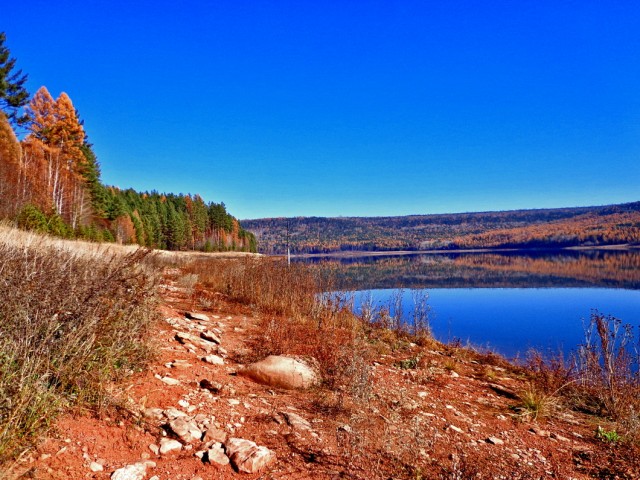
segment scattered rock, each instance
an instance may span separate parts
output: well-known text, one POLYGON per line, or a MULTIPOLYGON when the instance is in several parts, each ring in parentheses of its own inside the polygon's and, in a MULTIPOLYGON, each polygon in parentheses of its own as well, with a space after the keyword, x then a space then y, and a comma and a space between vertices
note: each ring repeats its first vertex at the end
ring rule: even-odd
POLYGON ((159 453, 159 449, 158 445, 154 444, 150 444, 148 448, 156 455, 160 454, 159 453))
POLYGON ((185 317, 189 319, 197 320, 207 322, 210 320, 208 316, 204 314, 200 313, 190 312, 185 312, 185 317))
POLYGON ((284 417, 286 421, 292 428, 296 430, 311 431, 312 429, 311 424, 305 419, 299 415, 291 412, 281 412, 280 414, 284 417))
POLYGON ((569 442, 570 440, 566 437, 563 436, 556 433, 552 433, 550 436, 552 438, 562 442, 569 442))
POLYGON ((492 437, 494 436, 487 438, 487 443, 490 443, 494 445, 500 445, 504 444, 504 441, 496 437, 492 437))
POLYGON ((165 365, 169 368, 188 368, 193 367, 191 366, 193 365, 186 360, 181 360, 177 359, 179 360, 174 360, 165 365))
POLYGON ((201 338, 210 342, 217 343, 215 344, 220 344, 221 342, 220 338, 215 334, 208 330, 207 331, 201 332, 200 335, 201 338))
POLYGON ((448 428, 450 430, 452 430, 458 433, 463 434, 464 434, 464 431, 460 428, 454 425, 449 425, 448 428))
POLYGON ((211 391, 213 393, 220 393, 223 387, 224 386, 216 382, 212 382, 206 379, 204 379, 199 382, 200 387, 207 390, 211 391))
POLYGON ((248 440, 237 438, 233 438, 226 442, 225 447, 226 453, 232 464, 239 472, 248 473, 256 473, 275 460, 275 453, 264 446, 259 446, 254 442, 248 440))
POLYGON ((214 365, 222 365, 225 363, 224 362, 223 358, 217 355, 212 354, 204 357, 201 359, 205 362, 214 365))
POLYGON ((161 382, 165 383, 167 385, 172 386, 179 385, 181 382, 179 380, 169 377, 163 377, 159 378, 161 382))
POLYGON ((214 465, 224 466, 229 464, 230 460, 225 453, 221 443, 218 442, 213 445, 206 453, 204 460, 214 465))
POLYGON ((90 470, 93 472, 100 472, 104 470, 104 466, 96 462, 91 462, 89 466, 90 470))
POLYGON ((159 408, 148 408, 143 411, 143 415, 147 418, 159 420, 162 419, 163 415, 163 410, 159 408))
POLYGON ((180 417, 185 417, 188 415, 187 414, 173 407, 170 407, 170 408, 163 411, 163 415, 167 417, 169 419, 174 419, 180 417))
POLYGON ((145 461, 123 467, 113 472, 111 476, 111 480, 142 480, 145 478, 147 471, 146 473, 148 467, 155 467, 155 463, 151 461, 145 461))
POLYGON ((178 342, 182 344, 186 344, 190 342, 198 342, 198 338, 188 333, 182 332, 177 332, 175 336, 175 338, 178 342))
MULTIPOLYGON (((513 400, 517 400, 519 398, 517 394, 512 390, 499 384, 495 384, 491 383, 492 384, 488 384, 489 388, 498 394, 505 397, 513 400)), ((494 369, 498 369, 495 366, 494 369)))
POLYGON ((227 439, 227 435, 225 431, 214 427, 207 430, 203 439, 204 443, 208 443, 212 441, 216 442, 225 443, 227 439))
POLYGON ((169 421, 169 426, 174 433, 182 440, 187 443, 190 443, 194 441, 199 441, 202 437, 202 431, 198 427, 195 422, 187 419, 187 417, 179 417, 169 421))
POLYGON ((239 370, 238 374, 245 376, 259 383, 271 386, 289 389, 302 389, 310 387, 318 383, 319 379, 315 371, 307 364, 293 358, 284 356, 276 356, 272 355, 258 362, 249 365, 239 370))
POLYGON ((178 452, 183 448, 182 444, 178 441, 173 439, 165 438, 160 439, 160 446, 159 451, 161 455, 178 452))
POLYGON ((530 432, 542 437, 548 437, 550 436, 550 432, 542 429, 538 427, 534 426, 535 427, 530 428, 530 432))

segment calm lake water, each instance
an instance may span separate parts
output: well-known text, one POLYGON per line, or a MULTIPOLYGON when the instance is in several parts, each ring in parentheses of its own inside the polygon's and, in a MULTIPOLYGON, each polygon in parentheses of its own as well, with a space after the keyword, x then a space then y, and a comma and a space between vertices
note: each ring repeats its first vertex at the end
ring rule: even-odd
POLYGON ((436 338, 443 341, 459 340, 480 347, 486 347, 510 357, 524 356, 531 347, 546 352, 569 353, 584 341, 584 326, 593 310, 612 315, 637 328, 640 323, 640 252, 612 251, 520 253, 447 254, 312 259, 318 267, 332 272, 341 288, 355 291, 356 307, 363 296, 363 292, 370 292, 374 303, 379 306, 389 305, 393 292, 403 288, 403 312, 411 312, 413 300, 412 290, 425 290, 428 294, 430 324, 436 338))

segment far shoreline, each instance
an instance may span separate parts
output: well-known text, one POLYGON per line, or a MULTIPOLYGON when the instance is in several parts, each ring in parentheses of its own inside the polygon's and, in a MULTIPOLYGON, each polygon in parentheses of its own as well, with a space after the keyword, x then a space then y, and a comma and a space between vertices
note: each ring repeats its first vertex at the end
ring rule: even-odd
MULTIPOLYGON (((640 249, 640 245, 618 244, 614 245, 584 246, 528 248, 526 247, 514 248, 488 248, 466 249, 455 249, 445 250, 441 249, 419 250, 368 251, 342 251, 323 253, 291 254, 291 258, 301 259, 310 258, 351 258, 368 257, 391 256, 403 256, 425 254, 433 255, 436 254, 444 254, 461 253, 465 254, 484 253, 526 252, 578 251, 601 250, 626 251, 631 251, 640 249)), ((266 256, 287 258, 287 254, 265 254, 266 256)))

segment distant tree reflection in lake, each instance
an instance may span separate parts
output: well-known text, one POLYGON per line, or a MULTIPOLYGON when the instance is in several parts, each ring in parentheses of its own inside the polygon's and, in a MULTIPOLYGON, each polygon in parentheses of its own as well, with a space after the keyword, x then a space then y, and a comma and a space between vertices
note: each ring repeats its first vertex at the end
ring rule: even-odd
POLYGON ((382 288, 484 288, 495 287, 518 288, 567 287, 599 287, 640 289, 640 251, 612 251, 606 250, 584 251, 563 250, 554 252, 513 252, 425 254, 390 256, 385 255, 368 257, 325 257, 296 260, 313 263, 324 269, 333 269, 336 273, 339 288, 358 290, 382 288))
POLYGON ((322 270, 334 272, 339 288, 358 291, 370 291, 375 302, 381 305, 387 305, 394 289, 406 289, 404 302, 409 312, 412 300, 410 289, 428 289, 431 327, 437 339, 448 341, 458 339, 480 346, 486 346, 508 356, 524 355, 529 348, 568 353, 584 341, 583 321, 588 321, 592 309, 611 314, 636 327, 640 322, 640 251, 597 251, 456 253, 420 255, 312 259, 312 263, 322 270))

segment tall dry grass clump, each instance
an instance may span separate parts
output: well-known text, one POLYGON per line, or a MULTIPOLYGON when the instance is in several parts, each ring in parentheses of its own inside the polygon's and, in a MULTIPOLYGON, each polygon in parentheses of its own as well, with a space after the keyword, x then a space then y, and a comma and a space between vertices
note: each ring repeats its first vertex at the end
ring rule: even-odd
POLYGON ((639 343, 632 326, 615 317, 594 311, 586 328, 584 344, 580 347, 577 357, 578 382, 590 405, 611 418, 622 423, 635 437, 640 436, 640 358, 639 343))
POLYGON ((51 423, 61 409, 78 405, 100 409, 112 398, 107 390, 109 382, 124 377, 145 364, 150 355, 146 334, 150 323, 155 314, 154 283, 152 275, 143 265, 147 252, 140 250, 119 254, 106 252, 95 247, 87 248, 74 242, 62 243, 0 226, 0 289, 2 293, 0 304, 0 463, 13 458, 38 437, 51 423))
POLYGON ((548 401, 557 406, 561 403, 604 417, 618 425, 626 438, 636 440, 640 438, 640 341, 635 334, 632 326, 613 316, 593 311, 588 322, 585 326, 585 340, 568 362, 561 357, 547 358, 536 352, 531 354, 527 365, 531 381, 531 390, 539 394, 537 398, 548 401))

